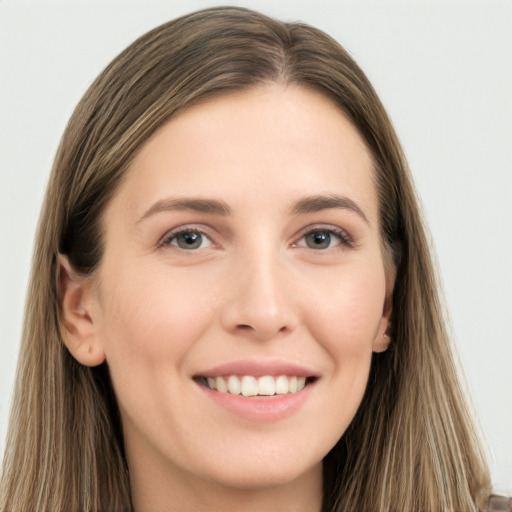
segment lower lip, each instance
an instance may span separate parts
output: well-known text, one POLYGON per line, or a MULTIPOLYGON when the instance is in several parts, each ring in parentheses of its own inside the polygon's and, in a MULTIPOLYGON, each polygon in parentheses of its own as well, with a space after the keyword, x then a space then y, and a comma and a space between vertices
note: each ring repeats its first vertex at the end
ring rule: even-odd
POLYGON ((203 385, 198 383, 198 385, 206 395, 211 400, 231 413, 248 421, 253 422, 267 423, 280 421, 296 413, 311 395, 316 382, 311 382, 299 392, 282 395, 248 397, 215 391, 203 385))

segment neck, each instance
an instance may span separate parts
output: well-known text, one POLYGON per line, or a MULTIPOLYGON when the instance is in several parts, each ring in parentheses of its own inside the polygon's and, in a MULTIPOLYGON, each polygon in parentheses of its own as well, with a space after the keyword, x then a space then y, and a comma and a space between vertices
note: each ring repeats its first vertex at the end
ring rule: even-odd
POLYGON ((130 468, 134 512, 181 512, 185 509, 189 512, 237 512, 241 510, 245 512, 275 512, 279 511, 308 512, 321 511, 322 501, 322 463, 291 481, 272 486, 260 487, 253 485, 234 487, 209 480, 203 480, 193 476, 172 474, 168 472, 138 472, 136 468, 130 468))

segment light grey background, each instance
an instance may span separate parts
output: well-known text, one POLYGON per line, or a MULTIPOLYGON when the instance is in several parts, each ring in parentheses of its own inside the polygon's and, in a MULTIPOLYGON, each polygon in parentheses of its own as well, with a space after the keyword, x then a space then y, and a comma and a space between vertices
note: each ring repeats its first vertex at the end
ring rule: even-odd
POLYGON ((512 492, 512 177, 512 0, 411 0, 407 1, 365 0, 260 0, 235 2, 139 0, 135 1, 23 0, 0 0, 0 420, 0 452, 3 448, 11 390, 13 383, 33 238, 44 189, 58 141, 73 108, 92 80, 113 57, 144 31, 186 12, 222 3, 247 6, 284 19, 306 21, 327 31, 347 47, 372 80, 395 124, 412 168, 437 250, 457 346, 488 449, 495 487, 512 492))

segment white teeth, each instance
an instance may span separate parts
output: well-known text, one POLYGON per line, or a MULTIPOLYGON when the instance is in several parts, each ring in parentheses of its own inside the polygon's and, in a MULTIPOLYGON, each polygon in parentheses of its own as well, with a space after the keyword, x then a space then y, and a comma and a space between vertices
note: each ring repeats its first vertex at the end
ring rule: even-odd
POLYGON ((235 375, 231 375, 226 377, 221 376, 213 377, 208 377, 206 380, 207 385, 212 389, 223 393, 227 393, 249 397, 260 395, 264 396, 283 395, 281 394, 295 393, 302 390, 306 384, 306 377, 289 376, 281 375, 277 377, 268 376, 264 376, 257 378, 253 376, 244 376, 240 378, 235 375))
POLYGON ((236 395, 240 394, 241 392, 241 384, 239 380, 236 376, 232 375, 228 378, 228 389, 229 393, 236 395))
POLYGON ((256 396, 258 393, 258 385, 255 377, 249 376, 243 376, 241 384, 241 394, 246 397, 252 396, 256 396))
POLYGON ((263 376, 258 379, 258 394, 267 396, 271 396, 275 394, 275 385, 274 378, 270 376, 263 376))
POLYGON ((228 388, 225 381, 223 377, 219 376, 215 378, 215 384, 216 388, 218 391, 226 393, 228 390, 228 388))
POLYGON ((280 376, 276 379, 275 386, 275 393, 278 394, 287 394, 289 391, 289 379, 285 376, 280 376))

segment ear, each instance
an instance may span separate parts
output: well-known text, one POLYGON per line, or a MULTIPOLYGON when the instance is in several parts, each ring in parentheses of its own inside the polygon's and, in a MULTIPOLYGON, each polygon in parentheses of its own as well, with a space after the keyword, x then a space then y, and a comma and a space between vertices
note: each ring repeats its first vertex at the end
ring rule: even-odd
POLYGON ((383 311, 379 326, 379 328, 372 347, 372 351, 376 353, 380 353, 384 352, 388 349, 391 342, 391 336, 390 334, 392 330, 391 320, 393 299, 393 292, 396 276, 396 269, 393 264, 393 268, 388 270, 386 273, 386 293, 383 307, 383 311))
POLYGON ((73 357, 80 363, 86 366, 96 366, 102 364, 105 360, 105 355, 97 333, 97 327, 94 322, 93 308, 95 303, 93 286, 90 278, 79 275, 72 267, 67 256, 59 254, 57 264, 57 283, 59 306, 59 315, 61 335, 66 346, 73 357))

